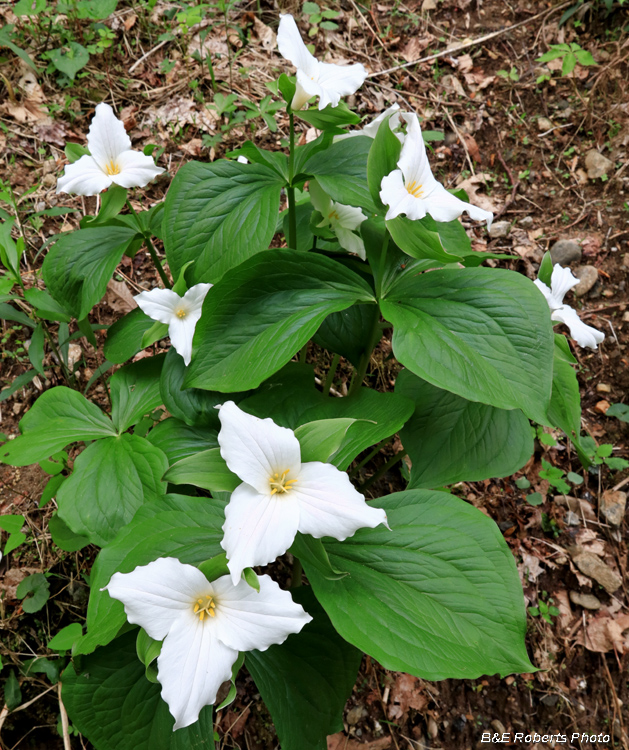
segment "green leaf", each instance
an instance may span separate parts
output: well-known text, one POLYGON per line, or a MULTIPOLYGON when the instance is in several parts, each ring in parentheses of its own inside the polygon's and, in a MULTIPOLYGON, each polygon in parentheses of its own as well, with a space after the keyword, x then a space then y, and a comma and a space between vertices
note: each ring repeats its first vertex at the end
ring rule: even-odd
POLYGON ((37 573, 28 576, 21 581, 16 590, 16 594, 17 598, 22 599, 22 607, 25 612, 32 613, 39 611, 44 607, 49 597, 49 584, 45 575, 41 573, 37 573))
POLYGON ((190 484, 214 492, 231 492, 243 481, 230 471, 220 453, 219 448, 212 448, 184 458, 173 464, 164 476, 164 480, 173 484, 190 484))
POLYGON ((68 455, 65 451, 59 451, 50 457, 39 462, 40 468, 46 473, 52 476, 55 476, 59 474, 67 467, 68 455))
POLYGON ((191 456, 202 450, 218 447, 217 434, 216 429, 199 426, 190 426, 175 418, 169 418, 159 423, 149 432, 147 439, 154 445, 162 450, 167 457, 170 465, 187 456, 191 456))
POLYGON ((125 366, 116 372, 111 378, 109 382, 112 404, 112 420, 120 434, 139 421, 143 416, 162 404, 162 397, 160 391, 160 378, 165 360, 165 355, 145 358, 125 366))
POLYGON ((338 106, 334 107, 330 105, 321 110, 315 107, 305 110, 300 110, 295 113, 300 119, 304 120, 314 127, 320 130, 327 130, 335 134, 339 134, 345 132, 341 126, 360 123, 360 116, 351 111, 344 102, 340 102, 338 106))
POLYGON ((91 543, 104 546, 111 542, 121 528, 130 522, 138 508, 145 502, 152 501, 166 493, 166 486, 162 478, 168 467, 167 458, 163 453, 144 438, 126 433, 118 437, 100 440, 88 446, 75 460, 73 473, 59 489, 57 497, 60 518, 77 534, 87 537, 91 543))
POLYGON ((387 210, 379 197, 382 179, 396 169, 400 154, 402 145, 389 126, 390 115, 380 125, 369 152, 367 163, 367 179, 370 192, 374 203, 382 213, 387 210))
POLYGON ((49 479, 42 493, 38 507, 43 507, 55 496, 58 489, 67 477, 62 474, 57 474, 49 479))
POLYGON ((5 24, 4 27, 0 28, 0 47, 7 47, 22 59, 33 71, 38 72, 38 68, 26 52, 12 41, 14 25, 15 24, 5 24))
POLYGON ((543 283, 550 288, 551 286, 551 280, 553 268, 552 255, 547 251, 544 255, 538 271, 538 279, 543 283))
POLYGON ((534 446, 532 431, 528 420, 520 410, 503 410, 481 403, 468 401, 450 392, 442 390, 413 375, 409 370, 402 370, 397 377, 395 392, 414 400, 415 406, 414 414, 401 430, 400 438, 412 462, 411 476, 409 487, 439 487, 461 481, 478 481, 488 478, 509 476, 522 467, 533 454, 534 446))
POLYGON ((534 492, 527 495, 526 500, 529 505, 534 506, 538 506, 543 504, 544 500, 541 494, 537 492, 534 492))
POLYGON ((195 329, 193 358, 183 385, 225 392, 246 390, 257 387, 265 379, 278 370, 310 339, 328 314, 351 306, 355 302, 372 300, 373 296, 366 282, 339 263, 319 255, 290 250, 276 249, 260 253, 226 275, 222 282, 210 290, 205 300, 201 319, 195 329))
POLYGON ((301 458, 302 462, 320 461, 325 463, 338 451, 345 439, 347 431, 357 420, 350 418, 332 418, 309 422, 301 425, 295 430, 295 435, 299 441, 301 449, 301 458))
POLYGON ((292 635, 281 645, 275 645, 263 652, 253 651, 246 654, 246 665, 273 719, 282 750, 319 750, 326 747, 326 736, 343 730, 343 709, 355 682, 362 654, 338 635, 325 612, 308 587, 302 587, 292 592, 293 599, 302 605, 314 619, 298 634, 292 635))
POLYGON ((36 324, 27 314, 15 309, 12 305, 2 302, 4 303, 0 303, 0 320, 7 320, 19 323, 28 327, 35 328, 36 324))
POLYGON ((166 256, 172 273, 176 277, 181 267, 191 260, 196 261, 188 273, 192 283, 207 282, 216 283, 228 271, 257 253, 267 248, 275 232, 281 189, 285 181, 272 169, 262 164, 243 164, 236 162, 218 161, 211 164, 191 162, 179 170, 170 187, 166 198, 163 222, 166 256))
POLYGON ((629 405, 621 403, 615 403, 610 406, 605 413, 605 416, 610 417, 614 417, 618 418, 621 422, 629 423, 629 405))
POLYGON ((357 367, 361 358, 369 345, 375 317, 379 315, 378 306, 371 304, 356 304, 344 310, 333 313, 325 319, 313 337, 313 341, 324 348, 342 355, 357 367))
POLYGON ((47 57, 51 60, 56 69, 68 76, 73 81, 77 72, 87 65, 89 61, 89 53, 86 48, 76 42, 69 42, 63 47, 52 50, 47 53, 47 57))
POLYGON ((522 590, 514 559, 495 523, 472 506, 449 494, 422 490, 411 490, 390 495, 372 503, 386 510, 391 531, 382 526, 375 529, 361 529, 342 543, 332 541, 325 544, 332 566, 350 574, 340 580, 329 581, 304 559, 305 569, 317 597, 340 635, 374 658, 387 669, 406 672, 428 680, 451 678, 474 679, 484 674, 534 671, 525 649, 526 620, 522 590))
POLYGON ((515 482, 516 486, 520 489, 528 489, 531 485, 530 481, 525 477, 519 477, 515 482))
POLYGON ((0 516, 0 528, 10 534, 16 533, 21 530, 25 522, 25 517, 22 515, 10 514, 0 516))
POLYGON ((70 322, 71 317, 46 291, 34 288, 25 290, 24 295, 26 299, 36 309, 39 316, 51 321, 70 322))
POLYGON ((301 167, 301 171, 316 178, 322 189, 335 201, 345 205, 361 207, 372 213, 376 212, 376 207, 367 187, 367 159, 373 140, 366 136, 357 136, 334 143, 328 148, 313 154, 301 167))
POLYGON ((550 398, 552 379, 552 326, 544 298, 530 281, 520 274, 498 269, 477 268, 473 269, 442 269, 415 276, 403 277, 394 284, 381 304, 382 315, 394 325, 393 350, 399 361, 422 379, 471 401, 477 401, 505 409, 520 408, 530 418, 541 424, 548 422, 546 411, 550 398))
POLYGON ((154 326, 154 321, 150 318, 139 308, 135 308, 113 324, 108 330, 103 352, 105 356, 109 361, 120 364, 130 359, 143 348, 142 341, 145 333, 154 326))
POLYGON ((54 298, 66 310, 79 320, 85 318, 93 306, 101 300, 105 293, 107 285, 126 250, 137 234, 137 229, 126 226, 111 225, 82 229, 75 232, 63 233, 50 251, 46 255, 42 268, 43 277, 48 289, 54 298))
POLYGON ((45 353, 44 348, 44 331, 41 323, 40 322, 32 333, 31 340, 28 350, 29 360, 38 374, 44 376, 43 362, 45 353))
POLYGON ((220 543, 223 537, 224 503, 212 498, 195 498, 178 495, 166 495, 142 506, 131 521, 106 548, 99 553, 91 572, 91 591, 87 614, 87 633, 75 647, 74 654, 90 654, 97 646, 109 643, 126 621, 122 603, 110 597, 102 588, 107 585, 115 572, 130 572, 140 565, 145 565, 159 557, 176 557, 184 563, 198 565, 209 558, 223 553, 220 543))
POLYGON ((39 14, 45 10, 47 6, 47 0, 20 0, 13 8, 13 13, 17 16, 34 16, 39 14))
POLYGON ((77 392, 60 385, 43 393, 19 423, 22 435, 0 447, 0 462, 18 466, 23 466, 40 461, 61 450, 71 443, 108 437, 117 434, 112 423, 95 404, 90 402, 77 392))
POLYGON ((118 0, 81 0, 77 7, 77 14, 79 18, 88 18, 94 20, 104 19, 110 16, 116 9, 118 0))
POLYGON ((97 216, 87 216, 82 219, 80 223, 81 228, 93 227, 104 224, 118 215, 126 203, 127 195, 127 189, 117 185, 112 185, 106 191, 101 194, 101 206, 97 216))
MULTIPOLYGON (((21 374, 15 378, 10 386, 0 391, 0 403, 1 403, 10 397, 18 390, 31 382, 37 374, 35 370, 30 370, 21 374)), ((0 462, 2 462, 2 451, 0 447, 0 462)))
POLYGON ((251 141, 247 141, 235 151, 228 152, 225 156, 236 158, 241 155, 248 159, 252 164, 264 164, 272 169, 287 182, 288 180, 288 157, 281 152, 269 151, 260 148, 251 141))
POLYGON ((309 535, 298 533, 290 549, 291 553, 300 560, 307 560, 310 565, 316 568, 321 575, 328 580, 338 580, 346 576, 347 573, 335 570, 332 567, 329 557, 321 539, 317 539, 309 535))
POLYGON ((8 677, 5 682, 4 689, 4 702, 8 709, 11 711, 18 707, 22 701, 22 695, 19 683, 14 670, 11 670, 8 677))
MULTIPOLYGON (((26 541, 26 534, 20 531, 18 531, 11 534, 10 535, 6 543, 3 552, 4 557, 16 549, 22 544, 26 541)), ((608 463, 609 466, 609 460, 608 463)))
POLYGON ((85 536, 75 534, 59 516, 57 511, 50 518, 48 524, 48 528, 54 543, 61 549, 68 552, 75 552, 83 548, 89 544, 90 540, 85 536))
MULTIPOLYGON (((578 382, 574 368, 566 358, 564 347, 569 347, 564 336, 555 336, 552 390, 551 399, 548 410, 548 420, 552 425, 561 429, 568 436, 575 446, 581 462, 584 466, 588 466, 590 461, 580 437, 581 415, 581 406, 578 382)), ((568 354, 572 357, 568 348, 568 354)))
POLYGON ((59 630, 48 644, 48 649, 59 651, 66 651, 71 649, 76 640, 82 636, 82 627, 80 623, 73 623, 59 630))
POLYGON ((146 680, 144 664, 136 657, 136 630, 123 635, 110 645, 81 660, 82 673, 78 673, 75 665, 70 665, 62 675, 62 697, 73 726, 99 750, 214 750, 212 707, 204 707, 197 723, 173 732, 174 720, 160 695, 161 685, 146 680))
POLYGON ((456 254, 447 252, 438 233, 429 227, 429 222, 423 220, 411 220, 402 215, 386 222, 386 226, 397 246, 406 254, 419 259, 432 259, 442 263, 451 263, 458 262, 463 258, 463 254, 456 254))
POLYGON ((70 163, 73 163, 77 161, 84 155, 90 155, 89 149, 86 147, 76 143, 68 142, 65 147, 64 152, 70 163))

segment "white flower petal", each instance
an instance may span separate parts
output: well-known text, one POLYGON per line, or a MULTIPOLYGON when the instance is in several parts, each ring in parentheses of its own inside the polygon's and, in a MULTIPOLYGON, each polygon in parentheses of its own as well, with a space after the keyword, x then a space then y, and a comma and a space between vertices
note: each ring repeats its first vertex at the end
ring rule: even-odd
POLYGON ((570 331, 571 337, 582 347, 587 347, 593 349, 597 349, 599 343, 603 341, 605 336, 602 332, 582 322, 577 313, 572 307, 565 305, 553 311, 551 316, 552 320, 561 322, 567 325, 570 331))
POLYGON ((319 86, 305 74, 298 70, 297 73, 296 91, 290 105, 292 110, 297 111, 303 108, 313 96, 320 94, 321 90, 319 86), (305 88, 300 82, 303 78, 307 86, 305 88))
POLYGON ((366 252, 364 242, 362 238, 349 229, 339 226, 335 230, 340 246, 348 252, 357 254, 361 259, 366 260, 366 252))
POLYGON ((121 120, 116 117, 110 105, 105 103, 100 103, 96 108, 94 117, 91 123, 87 138, 88 147, 91 154, 103 171, 106 171, 107 165, 116 161, 122 153, 131 149, 132 144, 121 120))
POLYGON ((270 418, 260 419, 244 412, 231 400, 220 406, 219 415, 221 426, 218 436, 221 455, 231 471, 262 494, 269 494, 271 490, 269 482, 274 473, 289 472, 287 479, 297 478, 301 464, 300 445, 292 430, 277 425, 270 418))
POLYGON ((202 309, 203 303, 206 296, 210 289, 214 285, 207 283, 199 283, 188 289, 183 298, 184 303, 188 306, 190 313, 198 312, 200 314, 202 309))
POLYGON ((112 180, 117 184, 125 188, 138 187, 144 187, 156 177, 165 171, 164 169, 155 165, 153 158, 139 151, 127 150, 119 155, 116 160, 116 165, 120 173, 112 175, 112 180))
POLYGON ((296 498, 299 504, 299 531, 320 538, 326 536, 331 536, 341 541, 354 534, 357 529, 364 527, 374 528, 380 524, 387 524, 386 514, 384 510, 369 506, 362 495, 354 488, 346 474, 330 464, 319 462, 309 462, 302 465, 299 477, 290 494, 296 498))
POLYGON ((413 203, 416 199, 409 194, 405 186, 402 172, 399 168, 382 178, 379 196, 383 204, 389 206, 385 219, 390 220, 404 213, 408 210, 412 210, 413 203))
POLYGON ((360 208, 333 202, 331 207, 336 214, 332 226, 337 225, 346 229, 355 230, 367 219, 360 208))
POLYGON ((439 183, 435 183, 433 190, 427 195, 423 201, 425 205, 426 212, 431 215, 434 220, 440 222, 446 222, 451 221, 459 217, 464 211, 468 213, 472 219, 487 222, 487 228, 490 229, 493 218, 493 213, 489 212, 465 202, 450 193, 439 183))
POLYGON ((112 178, 103 172, 92 156, 86 154, 74 163, 66 165, 63 176, 58 180, 56 192, 88 196, 98 195, 112 184, 112 178))
POLYGON ((234 586, 238 583, 244 568, 267 564, 273 561, 290 547, 296 535, 299 518, 299 509, 294 497, 294 490, 279 495, 261 494, 244 482, 235 489, 225 510, 226 521, 223 527, 224 535, 221 544, 228 557, 228 565, 234 586))
POLYGON ((258 576, 260 591, 258 592, 241 579, 235 587, 228 575, 213 581, 217 604, 215 622, 211 623, 215 628, 216 637, 228 646, 238 651, 265 650, 271 645, 283 643, 290 634, 299 632, 312 618, 300 605, 294 602, 289 592, 283 590, 267 575, 258 576))
POLYGON ((130 573, 115 573, 105 588, 112 598, 118 599, 123 603, 128 621, 144 628, 151 638, 161 640, 166 636, 177 619, 187 610, 192 611, 192 606, 197 597, 207 589, 209 585, 204 575, 195 567, 181 563, 177 558, 160 558, 144 566, 137 567, 130 573))
POLYGON ((430 168, 425 145, 417 116, 413 114, 408 125, 407 133, 397 165, 404 175, 404 182, 407 188, 413 183, 416 190, 421 190, 420 198, 425 198, 434 188, 437 183, 430 168))
POLYGON ((173 317, 170 322, 168 332, 173 346, 177 352, 183 359, 186 366, 190 364, 192 353, 192 346, 195 328, 201 314, 200 310, 187 313, 184 318, 173 317))
POLYGON ((562 306, 565 295, 575 286, 579 283, 579 279, 574 276, 570 268, 560 266, 559 264, 555 264, 551 276, 551 298, 548 302, 552 310, 562 306))
POLYGON ((318 107, 320 111, 330 104, 333 108, 338 105, 341 97, 355 93, 363 84, 368 72, 361 63, 350 65, 338 65, 319 62, 318 84, 320 85, 322 92, 318 107))
POLYGON ((534 280, 534 283, 544 296, 551 309, 555 309, 551 303, 553 299, 551 289, 544 283, 538 278, 534 280))
POLYGON ((308 77, 317 77, 318 73, 318 62, 314 56, 310 53, 303 41, 295 21, 291 14, 284 14, 280 16, 280 22, 277 35, 277 44, 281 55, 292 63, 298 70, 302 70, 308 77))
POLYGON ((360 134, 365 135, 371 138, 375 138, 381 124, 388 115, 393 115, 389 122, 390 126, 393 128, 399 123, 399 115, 394 115, 399 111, 400 107, 396 102, 393 105, 385 110, 368 124, 360 132, 360 134), (397 120, 394 120, 394 116, 398 118, 397 120))
POLYGON ((164 324, 170 324, 173 318, 176 318, 176 310, 182 303, 182 298, 170 289, 165 289, 155 288, 151 290, 142 292, 134 297, 138 305, 146 315, 153 319, 164 324))
POLYGON ((196 722, 202 708, 215 702, 217 693, 222 683, 231 678, 232 667, 238 656, 238 652, 220 642, 216 636, 212 620, 202 620, 190 609, 175 621, 163 644, 161 651, 157 659, 158 673, 157 677, 162 687, 161 694, 175 720, 174 730, 188 726, 196 722))

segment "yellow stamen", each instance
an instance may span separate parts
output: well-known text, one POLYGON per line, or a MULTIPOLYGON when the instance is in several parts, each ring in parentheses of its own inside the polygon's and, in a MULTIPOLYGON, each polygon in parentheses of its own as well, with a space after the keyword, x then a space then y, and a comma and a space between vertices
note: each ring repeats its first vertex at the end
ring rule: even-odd
POLYGON ((120 169, 118 165, 114 160, 110 160, 106 166, 106 173, 111 176, 112 175, 116 175, 120 173, 120 169))
POLYGON ((206 616, 215 617, 215 611, 216 605, 214 599, 211 595, 205 595, 205 601, 203 597, 198 599, 193 608, 194 613, 199 615, 199 618, 202 622, 206 616))
POLYGON ((415 180, 413 180, 405 186, 409 194, 410 194, 419 199, 423 193, 422 187, 424 186, 420 183, 419 185, 415 180))
POLYGON ((289 491, 297 480, 287 480, 286 477, 290 470, 289 468, 280 475, 276 473, 272 476, 269 479, 271 490, 271 495, 278 494, 283 494, 289 491))
POLYGON ((176 316, 181 319, 185 318, 186 317, 188 313, 187 312, 184 308, 180 308, 175 311, 176 316))
POLYGON ((341 219, 340 218, 338 214, 334 209, 328 216, 328 219, 336 219, 337 221, 341 219))

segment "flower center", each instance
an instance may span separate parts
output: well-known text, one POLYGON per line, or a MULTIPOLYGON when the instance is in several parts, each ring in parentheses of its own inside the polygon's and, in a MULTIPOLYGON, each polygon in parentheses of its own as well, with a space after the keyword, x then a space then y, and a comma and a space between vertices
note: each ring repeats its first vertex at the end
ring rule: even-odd
POLYGON ((176 309, 175 313, 178 318, 182 319, 186 317, 188 313, 187 310, 182 307, 179 307, 181 308, 176 309))
POLYGON ((287 480, 286 475, 291 471, 288 469, 281 474, 276 473, 272 476, 269 479, 271 490, 271 495, 276 494, 283 494, 292 489, 292 485, 298 480, 287 480))
POLYGON ((339 215, 338 214, 335 210, 332 210, 330 214, 329 212, 328 219, 331 220, 335 220, 339 221, 340 219, 339 215))
POLYGON ((117 163, 112 159, 107 163, 106 168, 106 173, 111 176, 112 175, 116 175, 120 173, 120 169, 117 163))
POLYGON ((194 605, 193 610, 195 614, 198 614, 200 620, 203 621, 206 616, 214 618, 216 614, 215 610, 216 606, 213 596, 209 595, 205 595, 205 597, 200 597, 194 605))
POLYGON ((417 198, 420 198, 423 193, 423 186, 420 182, 419 184, 414 180, 405 186, 407 190, 407 192, 417 198))

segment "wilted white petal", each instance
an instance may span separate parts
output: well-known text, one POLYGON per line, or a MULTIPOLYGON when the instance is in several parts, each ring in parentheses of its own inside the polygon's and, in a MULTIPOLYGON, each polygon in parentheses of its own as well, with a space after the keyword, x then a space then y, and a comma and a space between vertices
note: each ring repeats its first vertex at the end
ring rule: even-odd
POLYGON ((220 642, 215 633, 212 621, 203 621, 189 608, 175 621, 163 644, 157 660, 158 672, 157 678, 162 687, 161 694, 175 720, 174 730, 188 726, 196 722, 202 708, 215 702, 217 693, 222 683, 231 678, 232 667, 238 656, 238 652, 220 642))
POLYGON ((239 581, 244 568, 270 563, 285 552, 292 544, 296 535, 299 518, 299 508, 293 498, 293 490, 283 494, 261 494, 248 484, 243 483, 235 489, 225 510, 226 521, 223 527, 224 535, 221 544, 227 555, 229 569, 234 585, 239 581))
POLYGON ((65 166, 64 175, 58 180, 56 192, 88 196, 98 195, 112 184, 113 180, 110 176, 103 172, 92 156, 85 154, 75 162, 65 166))
POLYGON ((551 296, 549 303, 552 310, 562 306, 565 295, 575 286, 579 284, 579 279, 574 276, 570 268, 560 266, 559 264, 555 264, 551 276, 551 296))
POLYGON ((177 307, 181 304, 182 300, 180 296, 170 289, 165 289, 155 288, 152 290, 142 292, 134 297, 138 305, 146 315, 155 320, 164 324, 170 324, 172 319, 176 314, 177 307))
POLYGON ((264 651, 271 645, 283 643, 290 634, 299 632, 312 618, 300 605, 294 602, 289 592, 283 590, 267 575, 258 576, 260 587, 259 593, 241 579, 235 587, 227 575, 212 582, 218 604, 216 622, 209 623, 215 627, 216 636, 225 644, 239 651, 259 650, 264 651))
POLYGON ((96 106, 95 115, 90 126, 87 137, 87 141, 90 152, 102 170, 106 171, 108 164, 114 163, 122 153, 131 149, 132 145, 123 123, 115 115, 110 105, 105 103, 101 103, 96 106))
POLYGON ((318 106, 320 111, 329 104, 333 107, 338 106, 341 97, 353 94, 363 85, 367 72, 363 65, 359 63, 345 66, 325 63, 319 63, 319 72, 318 83, 323 91, 318 106))
POLYGON ((330 464, 318 462, 309 462, 302 465, 298 481, 290 492, 299 503, 299 531, 317 538, 331 536, 341 541, 355 533, 357 529, 364 527, 374 528, 382 523, 386 525, 387 520, 385 511, 368 505, 362 495, 354 488, 346 474, 330 464))
POLYGON ((552 320, 564 323, 568 326, 572 338, 582 347, 587 347, 593 349, 597 349, 599 343, 603 341, 605 336, 602 332, 582 322, 577 313, 572 307, 565 305, 554 310, 551 316, 552 320))
POLYGON ((191 606, 194 601, 208 586, 208 581, 198 569, 182 563, 176 558, 160 558, 144 566, 137 567, 130 573, 115 573, 105 588, 112 598, 122 601, 129 622, 143 627, 152 639, 163 640, 177 619, 187 610, 192 611, 191 606))
POLYGON ((352 231, 343 227, 338 226, 335 230, 340 246, 348 252, 357 254, 361 259, 366 260, 366 252, 363 239, 352 231))
POLYGON ((301 453, 299 443, 292 430, 276 425, 271 418, 260 419, 244 412, 231 400, 220 406, 219 415, 221 426, 218 436, 221 455, 231 471, 262 494, 271 494, 270 482, 274 474, 287 472, 288 479, 296 478, 301 465, 301 453))
POLYGON ((310 53, 303 41, 295 21, 291 14, 284 14, 280 16, 280 22, 277 35, 277 42, 280 53, 283 57, 291 62, 298 70, 302 70, 308 77, 317 77, 319 64, 315 57, 310 53))
POLYGON ((143 187, 166 170, 155 165, 153 158, 139 151, 129 150, 120 154, 117 158, 116 162, 119 172, 112 175, 112 180, 117 184, 124 188, 137 187, 143 187))

